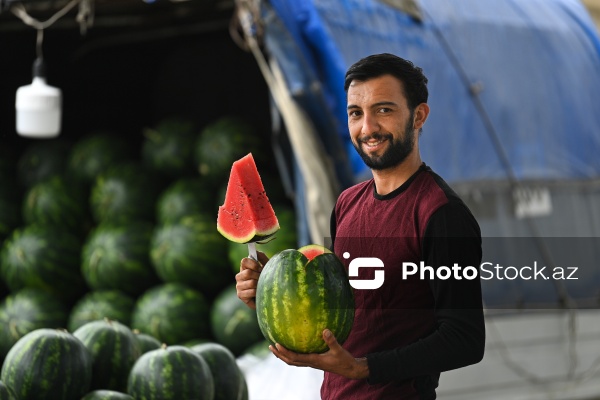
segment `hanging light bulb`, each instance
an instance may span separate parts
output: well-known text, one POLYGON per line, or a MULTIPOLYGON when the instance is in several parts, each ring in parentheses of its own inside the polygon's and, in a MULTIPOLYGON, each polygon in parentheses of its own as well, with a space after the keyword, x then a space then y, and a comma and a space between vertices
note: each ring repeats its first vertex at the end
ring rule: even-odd
POLYGON ((62 96, 61 90, 46 83, 45 65, 42 57, 37 57, 33 65, 33 79, 31 84, 19 87, 16 93, 16 130, 19 135, 24 136, 38 138, 49 138, 59 136, 61 126, 62 96))

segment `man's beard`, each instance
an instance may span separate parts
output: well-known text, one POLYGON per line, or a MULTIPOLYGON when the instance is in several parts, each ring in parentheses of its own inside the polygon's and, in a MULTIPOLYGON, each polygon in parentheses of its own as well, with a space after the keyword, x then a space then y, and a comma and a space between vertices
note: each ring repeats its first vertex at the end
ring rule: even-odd
POLYGON ((372 170, 382 170, 394 167, 403 162, 413 150, 414 146, 415 132, 414 134, 412 113, 406 125, 404 135, 398 140, 394 140, 393 135, 388 133, 374 133, 368 136, 359 139, 358 144, 353 143, 356 150, 361 157, 364 163, 372 170), (367 154, 362 148, 361 143, 373 139, 377 140, 382 139, 387 139, 389 145, 385 152, 379 156, 367 154))

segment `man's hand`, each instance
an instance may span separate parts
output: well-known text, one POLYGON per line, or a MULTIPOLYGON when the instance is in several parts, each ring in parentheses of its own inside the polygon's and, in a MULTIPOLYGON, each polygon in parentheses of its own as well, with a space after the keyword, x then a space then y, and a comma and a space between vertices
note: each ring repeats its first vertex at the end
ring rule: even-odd
POLYGON ((352 379, 363 379, 369 376, 368 364, 366 358, 355 358, 340 345, 330 330, 326 329, 323 332, 323 338, 329 348, 327 352, 320 354, 300 354, 289 350, 278 344, 269 347, 274 355, 289 365, 301 367, 310 367, 337 374, 352 379))
POLYGON ((258 280, 264 264, 268 262, 268 257, 262 252, 258 251, 257 253, 258 261, 248 257, 241 260, 240 265, 240 272, 236 276, 236 289, 238 298, 242 300, 250 308, 255 309, 255 299, 258 280))

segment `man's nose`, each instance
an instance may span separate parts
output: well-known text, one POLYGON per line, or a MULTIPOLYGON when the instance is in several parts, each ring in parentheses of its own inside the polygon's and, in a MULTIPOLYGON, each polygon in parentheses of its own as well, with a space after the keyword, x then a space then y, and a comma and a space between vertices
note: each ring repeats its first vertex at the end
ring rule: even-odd
POLYGON ((378 121, 378 119, 373 115, 366 113, 365 113, 363 117, 363 121, 361 133, 363 135, 370 135, 373 133, 378 132, 380 131, 380 127, 378 121))

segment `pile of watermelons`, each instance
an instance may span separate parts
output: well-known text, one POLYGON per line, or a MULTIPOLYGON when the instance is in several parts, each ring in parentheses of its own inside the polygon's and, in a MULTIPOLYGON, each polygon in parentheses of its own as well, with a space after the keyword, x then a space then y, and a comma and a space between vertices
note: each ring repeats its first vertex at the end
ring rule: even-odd
POLYGON ((145 132, 138 144, 107 131, 94 131, 71 142, 55 139, 29 142, 19 153, 0 151, 0 399, 149 399, 242 399, 247 398, 246 382, 234 359, 264 340, 257 323, 256 314, 236 298, 234 276, 248 247, 227 241, 216 230, 217 207, 222 203, 231 164, 249 152, 253 152, 266 190, 282 227, 275 240, 257 247, 270 256, 284 249, 297 247, 294 210, 268 160, 273 159, 249 123, 233 116, 220 118, 201 128, 182 118, 167 118, 145 132))

